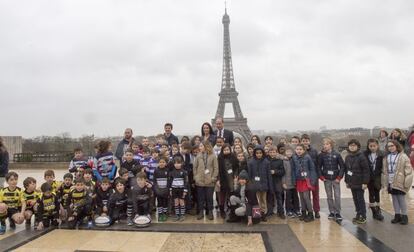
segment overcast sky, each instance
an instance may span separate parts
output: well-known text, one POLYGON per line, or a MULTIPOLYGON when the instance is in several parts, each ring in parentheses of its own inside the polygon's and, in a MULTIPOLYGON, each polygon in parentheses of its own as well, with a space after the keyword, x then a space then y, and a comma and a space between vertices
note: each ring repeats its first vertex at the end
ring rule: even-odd
MULTIPOLYGON (((137 135, 150 135, 162 132, 164 122, 173 122, 176 134, 198 133, 203 122, 210 121, 216 112, 221 82, 223 29, 221 19, 224 12, 224 1, 165 0, 79 1, 68 0, 20 1, 0 0, 0 135, 20 135, 27 137, 70 132, 73 137, 93 133, 99 136, 120 135, 125 127, 132 127, 137 135)), ((282 129, 317 129, 323 125, 332 128, 387 126, 407 127, 413 123, 414 67, 414 1, 344 0, 263 1, 235 0, 228 2, 228 9, 235 81, 241 107, 251 129, 277 130, 282 129)))

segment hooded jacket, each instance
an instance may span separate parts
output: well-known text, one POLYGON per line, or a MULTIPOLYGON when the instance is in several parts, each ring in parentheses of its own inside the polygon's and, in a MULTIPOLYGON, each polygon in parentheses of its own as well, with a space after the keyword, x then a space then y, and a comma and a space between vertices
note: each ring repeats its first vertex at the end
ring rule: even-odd
POLYGON ((348 150, 349 154, 347 156, 345 160, 345 181, 348 186, 352 189, 361 189, 362 184, 368 184, 370 180, 370 170, 369 166, 368 161, 362 152, 358 150, 353 153, 348 150))
POLYGON ((270 172, 270 168, 268 159, 265 158, 265 154, 264 149, 260 146, 256 146, 253 153, 253 157, 248 163, 248 172, 251 182, 255 187, 257 191, 261 191, 264 192, 269 191, 273 194, 273 188, 272 177, 270 172), (261 150, 264 156, 260 159, 258 159, 256 154, 258 150, 261 150))

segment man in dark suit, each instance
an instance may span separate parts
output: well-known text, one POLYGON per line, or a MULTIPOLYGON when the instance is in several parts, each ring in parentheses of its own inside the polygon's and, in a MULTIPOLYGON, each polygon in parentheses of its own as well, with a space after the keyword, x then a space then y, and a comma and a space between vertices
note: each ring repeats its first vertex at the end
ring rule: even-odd
POLYGON ((217 118, 216 119, 215 123, 216 129, 216 131, 214 132, 217 137, 222 137, 224 140, 224 142, 229 144, 233 147, 234 139, 233 131, 225 129, 224 130, 223 118, 219 118, 221 117, 217 118))

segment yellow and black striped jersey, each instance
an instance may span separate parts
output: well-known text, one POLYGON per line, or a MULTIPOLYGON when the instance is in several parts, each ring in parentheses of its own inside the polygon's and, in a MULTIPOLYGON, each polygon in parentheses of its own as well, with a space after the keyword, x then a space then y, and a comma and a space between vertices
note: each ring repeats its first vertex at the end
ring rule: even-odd
POLYGON ((61 186, 62 182, 61 182, 54 180, 51 185, 52 187, 52 192, 56 194, 57 193, 60 186, 61 186))
POLYGON ((8 208, 11 208, 16 209, 21 207, 24 200, 23 195, 23 190, 22 192, 21 188, 17 187, 13 190, 10 190, 9 187, 6 187, 0 190, 0 202, 2 202, 6 204, 8 208))
POLYGON ((30 192, 30 193, 25 190, 23 192, 23 198, 26 202, 26 209, 28 210, 32 209, 35 204, 37 201, 41 196, 42 195, 41 192, 37 191, 30 192))

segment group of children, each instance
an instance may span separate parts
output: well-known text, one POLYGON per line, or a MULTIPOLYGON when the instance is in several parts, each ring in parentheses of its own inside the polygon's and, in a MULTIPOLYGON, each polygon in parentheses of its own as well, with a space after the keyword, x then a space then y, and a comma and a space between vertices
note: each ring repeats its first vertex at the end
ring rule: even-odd
POLYGON ((379 143, 375 138, 368 141, 366 151, 362 152, 360 143, 354 139, 349 141, 346 153, 339 153, 334 150, 334 141, 329 138, 323 139, 323 149, 319 152, 311 147, 309 135, 304 134, 301 138, 293 137, 289 142, 283 140, 274 146, 272 137, 267 136, 263 148, 259 136, 253 136, 246 149, 240 138, 236 138, 232 146, 218 136, 213 143, 208 140, 195 139, 169 145, 161 139, 154 145, 131 142, 118 165, 109 141, 100 141, 96 148, 96 157, 85 158, 80 148, 75 149, 74 156, 69 166, 69 172, 64 175, 63 182, 56 181, 53 170, 44 172, 45 181, 38 190, 35 178, 29 177, 23 181, 24 189, 17 187, 18 173, 10 172, 5 176, 8 186, 0 190, 0 235, 6 231, 5 221, 8 217, 11 228, 26 221, 26 225, 31 225, 31 220, 34 215, 34 228, 39 229, 64 223, 71 229, 86 222, 90 228, 97 217, 107 216, 110 225, 126 218, 127 225, 133 225, 136 216, 146 216, 150 221, 152 211, 158 211, 158 222, 164 222, 172 215, 174 221, 183 221, 186 214, 195 212, 197 219, 213 219, 213 202, 215 197, 219 214, 230 223, 245 219, 248 225, 267 220, 268 216, 274 214, 283 219, 287 216, 309 222, 319 217, 319 180, 323 181, 329 208, 329 219, 341 220, 341 191, 340 182, 343 178, 347 187, 351 189, 356 210, 355 223, 362 224, 366 222, 365 189, 369 190, 369 203, 374 219, 383 220, 380 205, 380 190, 385 187, 392 196, 395 216, 391 223, 408 224, 407 209, 404 195, 411 189, 413 176, 410 161, 396 140, 387 141, 387 152, 379 151, 379 143))

